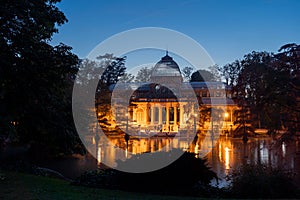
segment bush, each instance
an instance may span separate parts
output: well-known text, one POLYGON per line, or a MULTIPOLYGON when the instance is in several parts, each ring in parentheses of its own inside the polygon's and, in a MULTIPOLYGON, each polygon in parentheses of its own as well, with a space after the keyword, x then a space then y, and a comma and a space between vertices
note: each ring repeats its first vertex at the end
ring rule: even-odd
POLYGON ((117 175, 117 171, 112 169, 100 169, 102 170, 98 170, 88 171, 83 174, 78 178, 73 181, 72 184, 76 185, 80 185, 90 187, 102 188, 113 189, 117 189, 119 186, 117 184, 118 181, 116 179, 117 175))
MULTIPOLYGON (((156 193, 195 194, 195 185, 201 183, 201 185, 208 186, 210 182, 213 178, 217 178, 216 174, 210 170, 206 163, 206 159, 196 158, 194 153, 184 153, 180 158, 168 166, 156 171, 144 173, 128 173, 119 171, 112 169, 99 170, 85 173, 77 179, 74 183, 79 185, 83 185, 93 187, 101 187, 117 189, 123 189, 129 191, 135 191, 156 193)), ((135 156, 123 162, 118 162, 118 165, 126 164, 126 162, 133 162, 137 159, 135 156)), ((159 154, 169 154, 165 152, 159 152, 159 154)))
POLYGON ((292 179, 292 173, 288 173, 280 169, 271 167, 263 164, 257 164, 255 165, 247 165, 243 166, 239 169, 232 173, 232 180, 231 191, 233 196, 239 198, 297 198, 297 193, 298 189, 294 183, 292 179))

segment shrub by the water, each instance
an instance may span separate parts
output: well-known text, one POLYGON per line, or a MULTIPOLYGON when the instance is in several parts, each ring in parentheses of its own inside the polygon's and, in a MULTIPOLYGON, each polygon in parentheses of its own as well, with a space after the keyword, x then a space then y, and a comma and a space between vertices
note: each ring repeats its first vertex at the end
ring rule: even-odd
POLYGON ((255 165, 247 165, 243 166, 237 170, 232 174, 232 180, 231 191, 233 196, 239 198, 299 198, 298 189, 294 183, 292 179, 293 174, 286 172, 283 170, 262 164, 257 164, 255 165))

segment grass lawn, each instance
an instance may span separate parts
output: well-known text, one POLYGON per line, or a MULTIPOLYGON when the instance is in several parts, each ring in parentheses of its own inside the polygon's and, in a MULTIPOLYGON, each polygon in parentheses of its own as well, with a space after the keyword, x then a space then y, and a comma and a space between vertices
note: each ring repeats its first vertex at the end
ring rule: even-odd
POLYGON ((153 195, 149 194, 127 192, 123 191, 91 188, 70 185, 69 182, 57 179, 45 177, 36 176, 28 174, 4 171, 0 171, 0 199, 2 200, 11 199, 15 200, 20 199, 24 200, 29 199, 47 199, 51 200, 62 199, 66 200, 69 199, 141 199, 145 200, 150 199, 172 199, 176 200, 183 199, 199 199, 199 198, 168 196, 153 195))

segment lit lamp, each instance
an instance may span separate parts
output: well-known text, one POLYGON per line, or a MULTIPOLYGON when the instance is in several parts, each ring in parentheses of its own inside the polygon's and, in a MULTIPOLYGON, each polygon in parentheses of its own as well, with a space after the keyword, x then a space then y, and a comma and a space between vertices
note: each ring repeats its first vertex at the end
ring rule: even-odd
POLYGON ((229 114, 228 112, 225 112, 224 115, 225 118, 228 118, 229 114))

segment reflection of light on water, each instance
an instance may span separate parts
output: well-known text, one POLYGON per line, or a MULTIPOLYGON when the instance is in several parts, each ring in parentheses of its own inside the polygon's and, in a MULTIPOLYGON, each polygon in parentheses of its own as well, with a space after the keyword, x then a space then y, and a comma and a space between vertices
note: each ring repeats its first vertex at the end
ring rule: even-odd
POLYGON ((261 141, 261 142, 258 148, 259 148, 259 149, 261 160, 263 163, 268 163, 269 161, 269 150, 263 143, 263 141, 261 141))
POLYGON ((196 144, 194 150, 194 152, 197 158, 198 157, 199 157, 198 153, 199 155, 199 148, 198 150, 199 146, 200 145, 196 144))
POLYGON ((225 147, 225 169, 228 170, 230 169, 229 156, 229 148, 227 147, 225 147))
POLYGON ((168 138, 166 141, 166 147, 165 145, 166 149, 167 152, 171 150, 170 145, 170 140, 168 138))
POLYGON ((187 150, 188 150, 189 146, 188 142, 184 141, 180 141, 180 146, 179 144, 180 149, 187 150))
POLYGON ((282 154, 284 158, 286 154, 286 145, 284 141, 282 144, 282 154))
POLYGON ((98 148, 97 156, 98 166, 101 162, 101 150, 102 152, 101 147, 98 148))
POLYGON ((179 141, 180 143, 179 139, 175 138, 177 139, 174 138, 172 144, 173 144, 173 148, 179 148, 179 141))
MULTIPOLYGON (((199 157, 203 157, 207 155, 212 168, 218 175, 221 179, 227 176, 234 170, 237 169, 241 165, 244 157, 242 140, 238 139, 221 137, 215 147, 215 154, 207 154, 212 150, 212 141, 207 141, 201 138, 194 144, 189 146, 189 140, 185 137, 163 138, 142 138, 138 140, 132 138, 129 143, 128 149, 127 150, 122 138, 117 138, 111 137, 110 141, 114 146, 105 145, 100 142, 97 157, 98 163, 102 162, 115 167, 117 166, 116 158, 124 161, 130 158, 134 153, 139 154, 160 151, 168 151, 177 147, 181 149, 196 153, 199 157), (164 147, 164 149, 160 149, 159 147, 164 147)), ((270 163, 275 166, 277 166, 283 162, 287 163, 286 166, 292 169, 298 165, 290 155, 291 151, 297 148, 296 144, 293 146, 286 142, 278 146, 272 150, 271 146, 272 139, 258 138, 255 140, 249 140, 247 147, 247 156, 248 154, 247 162, 255 164, 258 160, 266 164, 270 163), (279 160, 284 157, 283 161, 279 160), (277 153, 279 149, 280 154, 277 153)), ((222 179, 225 180, 223 184, 228 183, 228 180, 222 179)), ((222 187, 222 182, 217 186, 222 187)), ((88 140, 92 142, 92 139, 88 140)), ((95 151, 94 147, 92 151, 95 151)))
POLYGON ((222 156, 221 145, 221 141, 219 144, 219 149, 218 147, 219 153, 219 160, 222 160, 222 156))
POLYGON ((92 144, 95 145, 95 139, 96 138, 92 137, 92 144))

